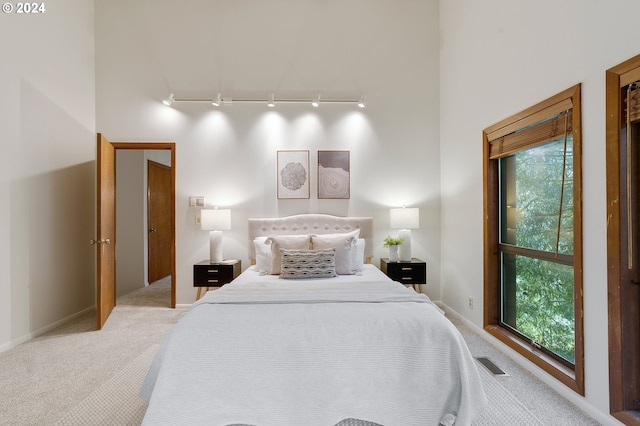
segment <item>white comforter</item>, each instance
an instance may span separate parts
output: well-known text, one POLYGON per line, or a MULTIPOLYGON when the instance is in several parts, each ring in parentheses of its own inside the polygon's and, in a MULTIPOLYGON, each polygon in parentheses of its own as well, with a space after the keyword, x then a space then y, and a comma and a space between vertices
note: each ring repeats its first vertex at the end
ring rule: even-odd
POLYGON ((143 425, 226 425, 238 423, 262 426, 304 425, 309 426, 331 426, 347 418, 356 418, 388 426, 437 425, 448 412, 457 417, 456 425, 467 425, 487 404, 474 360, 458 331, 425 295, 419 295, 396 282, 351 283, 347 285, 302 283, 282 280, 275 283, 244 283, 240 285, 228 285, 209 293, 179 321, 163 343, 142 388, 141 395, 150 401, 143 425))

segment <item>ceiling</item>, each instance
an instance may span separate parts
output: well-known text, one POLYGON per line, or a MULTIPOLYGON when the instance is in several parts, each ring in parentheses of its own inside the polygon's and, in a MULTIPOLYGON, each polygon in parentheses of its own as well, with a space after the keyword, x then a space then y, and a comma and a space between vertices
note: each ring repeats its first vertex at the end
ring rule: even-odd
POLYGON ((324 97, 359 99, 361 94, 375 92, 378 88, 392 84, 401 68, 410 64, 409 58, 424 50, 424 38, 420 30, 425 1, 334 0, 119 0, 118 16, 109 8, 120 29, 129 33, 157 66, 167 83, 167 90, 179 97, 211 97, 220 92, 223 96, 264 98, 273 91, 277 98, 296 97, 312 98, 318 92, 324 97))

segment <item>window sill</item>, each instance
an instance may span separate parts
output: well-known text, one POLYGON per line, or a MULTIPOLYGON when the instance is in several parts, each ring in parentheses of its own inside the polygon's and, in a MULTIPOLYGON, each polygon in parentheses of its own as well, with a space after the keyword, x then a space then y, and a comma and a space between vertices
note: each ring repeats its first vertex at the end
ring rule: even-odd
POLYGON ((550 357, 544 353, 528 345, 504 328, 496 324, 492 324, 484 327, 486 331, 542 369, 568 387, 580 395, 584 396, 584 391, 583 380, 576 379, 576 372, 550 357))

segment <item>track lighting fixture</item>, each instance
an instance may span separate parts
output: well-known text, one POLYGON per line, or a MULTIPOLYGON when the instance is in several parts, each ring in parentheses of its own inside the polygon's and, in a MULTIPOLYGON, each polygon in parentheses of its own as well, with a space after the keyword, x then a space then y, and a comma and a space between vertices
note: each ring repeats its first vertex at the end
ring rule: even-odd
MULTIPOLYGON (((223 97, 219 92, 215 98, 176 98, 172 92, 166 99, 162 100, 163 105, 171 106, 174 103, 180 103, 187 102, 191 103, 198 102, 205 102, 217 107, 225 105, 226 106, 236 103, 264 103, 265 99, 255 98, 245 98, 233 99, 228 96, 223 97)), ((317 94, 314 98, 310 99, 298 98, 288 98, 276 99, 274 93, 270 93, 267 98, 266 102, 269 107, 274 107, 276 103, 311 103, 313 107, 318 107, 320 103, 321 95, 317 94)), ((332 103, 339 104, 355 104, 364 109, 366 96, 364 94, 359 100, 349 99, 323 98, 321 103, 326 104, 332 103)))
POLYGON ((172 104, 175 100, 174 94, 172 92, 167 98, 162 101, 164 105, 169 106, 173 105, 172 104))

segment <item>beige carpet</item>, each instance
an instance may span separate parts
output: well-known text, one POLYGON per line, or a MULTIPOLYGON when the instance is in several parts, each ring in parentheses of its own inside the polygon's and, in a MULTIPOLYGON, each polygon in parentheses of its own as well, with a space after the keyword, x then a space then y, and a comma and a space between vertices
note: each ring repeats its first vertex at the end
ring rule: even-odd
POLYGON ((139 397, 139 390, 159 345, 152 345, 139 356, 66 414, 53 425, 58 426, 91 425, 109 426, 120 425, 132 426, 141 424, 148 404, 139 397))
POLYGON ((184 311, 170 309, 170 281, 166 279, 118 298, 115 308, 103 329, 96 332, 96 311, 89 312, 51 331, 0 354, 0 426, 31 426, 50 425, 62 417, 115 376, 126 366, 133 362, 153 345, 158 345, 184 311))
POLYGON ((501 385, 486 368, 478 363, 478 367, 486 394, 489 401, 489 405, 472 424, 475 426, 512 426, 516 425, 521 426, 541 426, 544 424, 539 420, 516 398, 501 385))

